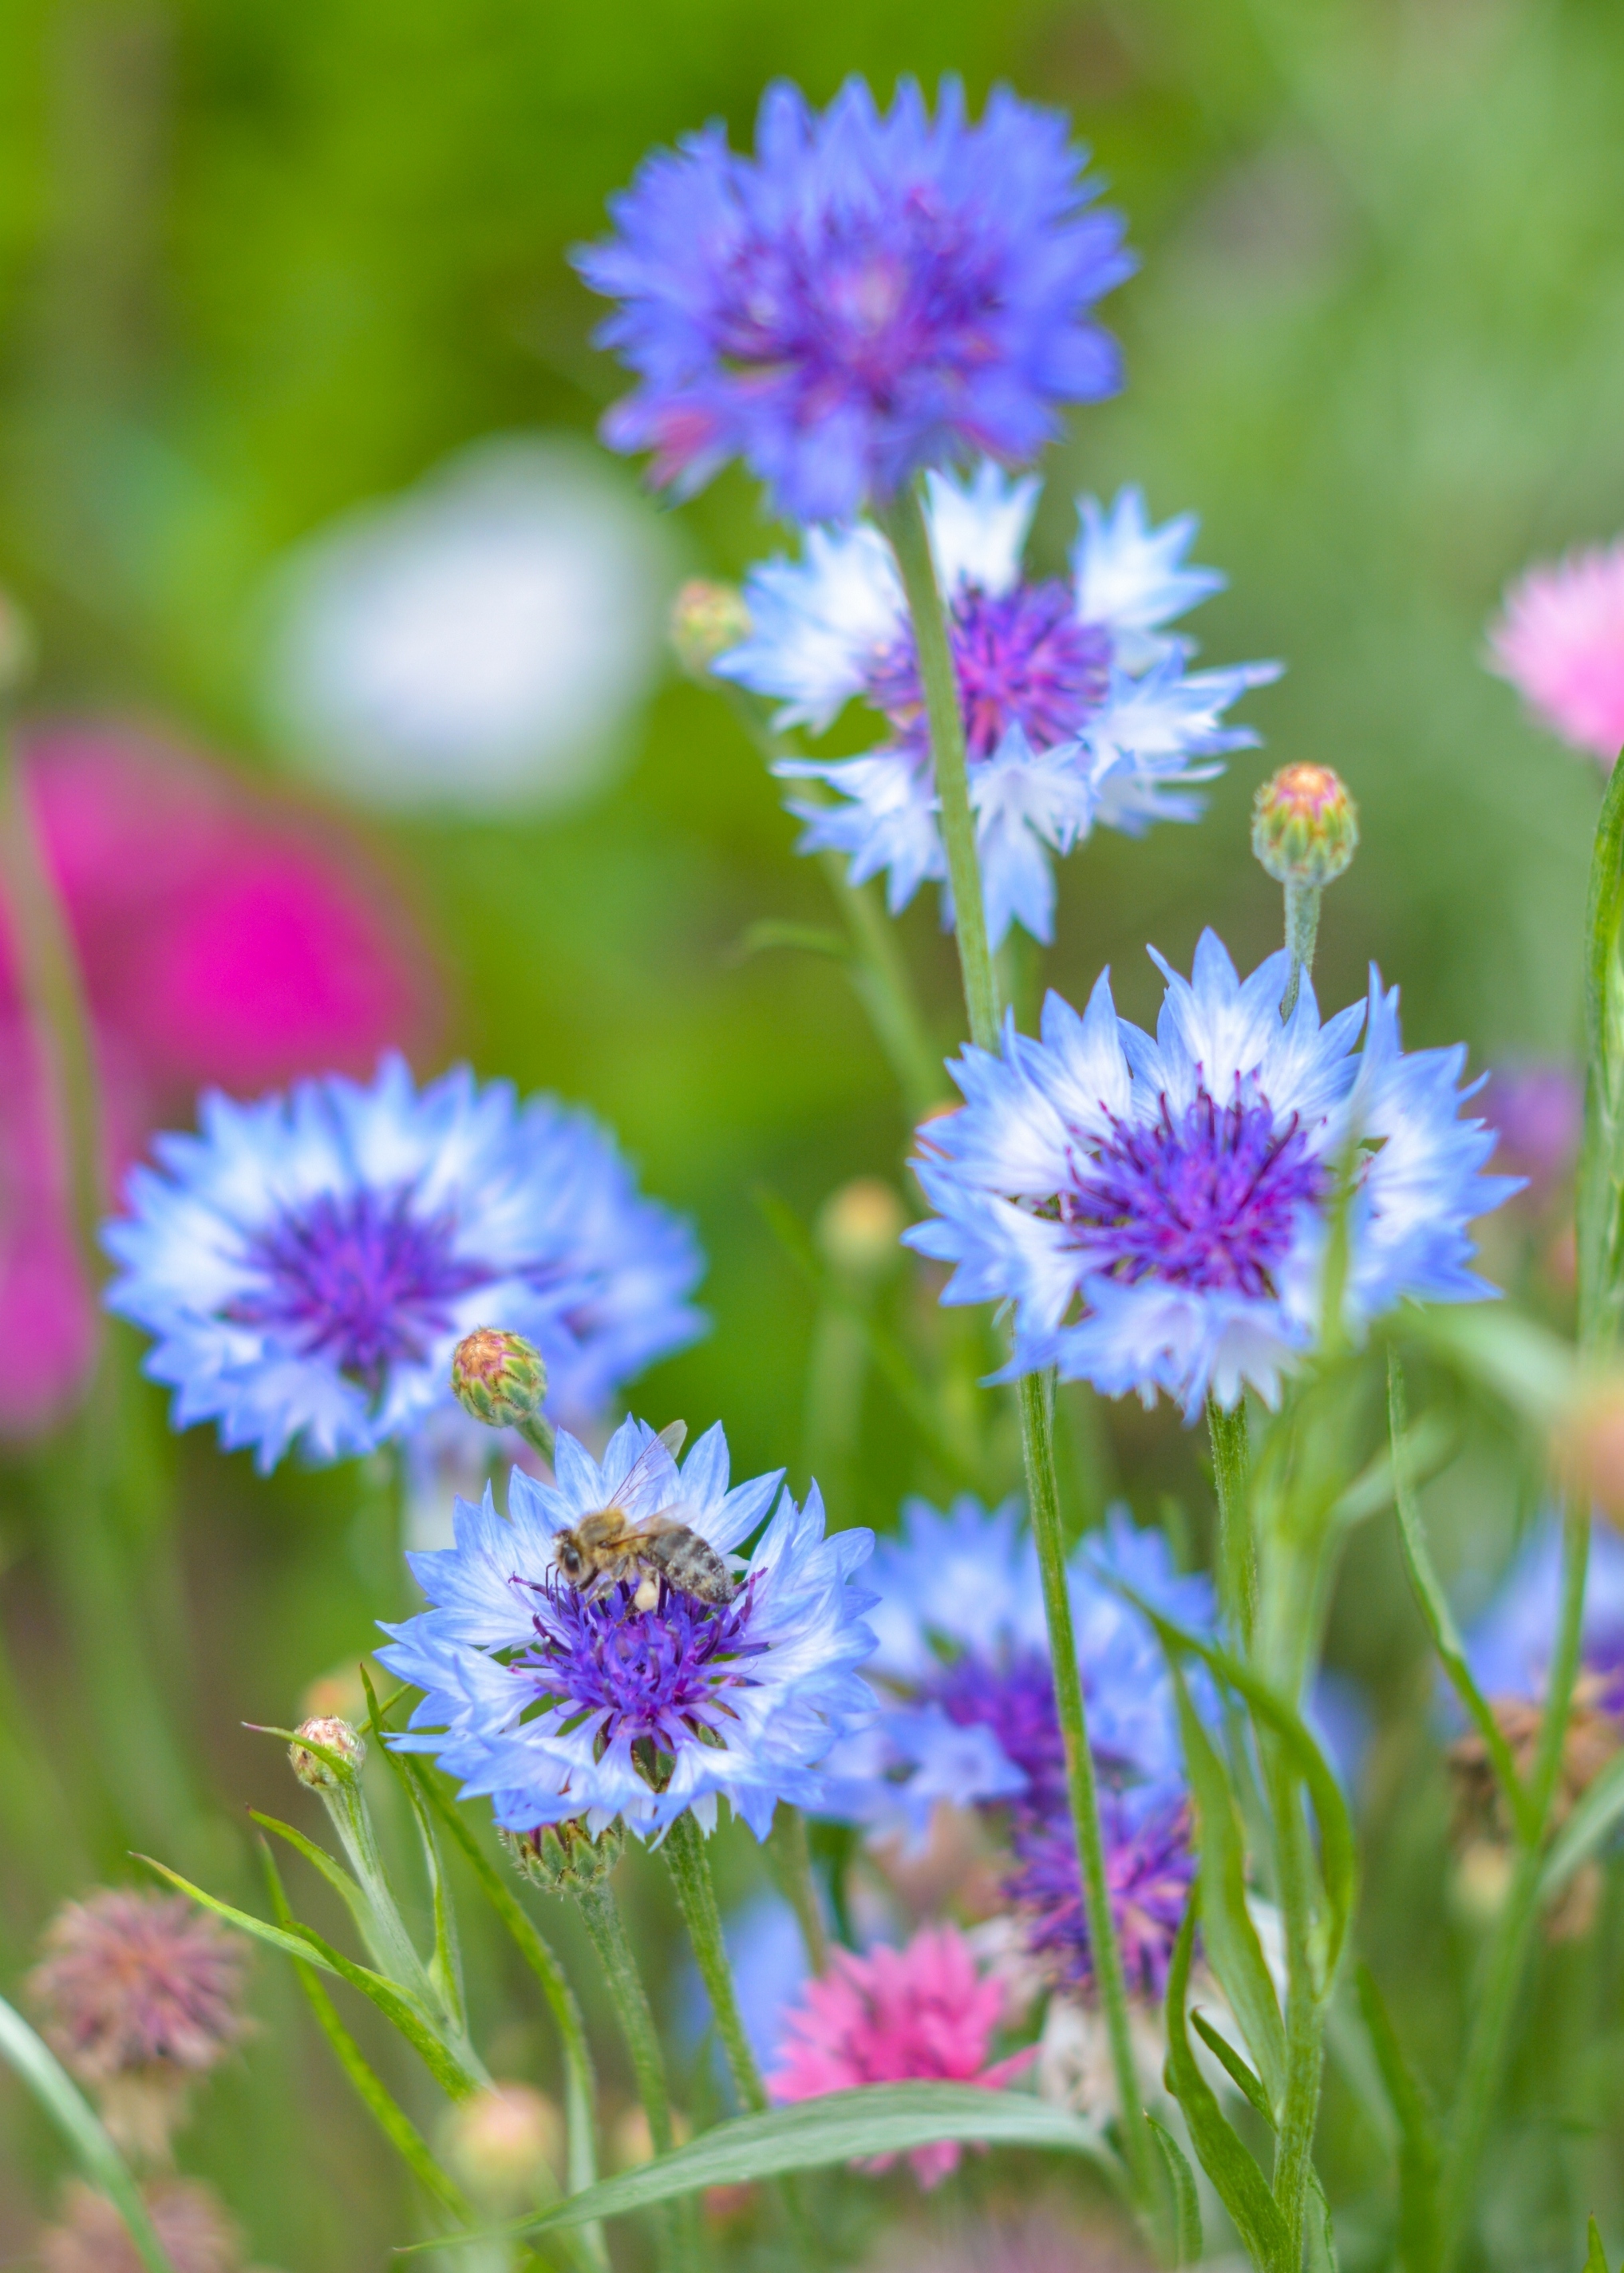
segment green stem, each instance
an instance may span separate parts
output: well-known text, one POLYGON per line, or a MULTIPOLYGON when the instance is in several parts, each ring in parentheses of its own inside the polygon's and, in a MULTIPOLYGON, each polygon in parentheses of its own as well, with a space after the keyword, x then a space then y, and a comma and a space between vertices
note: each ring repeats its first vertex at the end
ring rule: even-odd
POLYGON ((997 1047, 999 1012, 996 979, 988 942, 975 820, 969 795, 968 758, 960 694, 922 500, 917 488, 908 486, 876 513, 894 555, 910 615, 929 726, 942 838, 947 859, 971 1040, 986 1050, 997 1047))
POLYGON ((1300 2267, 1313 2176, 1313 2147, 1321 2093, 1324 2012, 1314 1964, 1312 1851, 1298 1779, 1280 1745, 1271 1743, 1269 1776, 1278 1887, 1287 1968, 1285 2082, 1274 2163, 1274 2192, 1288 2233, 1287 2267, 1300 2267))
POLYGON ((44 1064, 47 1086, 66 1156, 73 1228, 86 1282, 94 1288, 102 1276, 99 1230, 107 1212, 99 1093, 91 1029, 71 934, 38 836, 20 766, 16 760, 6 704, 0 701, 0 881, 26 1019, 44 1064))
POLYGON ((765 2087, 739 2012, 703 1834, 689 1812, 677 1816, 666 1837, 663 1848, 682 1913, 742 2107, 748 2113, 765 2112, 768 2104, 765 2087))
POLYGON ((1491 1945, 1469 2041, 1441 2187, 1443 2247, 1441 2273, 1449 2273, 1468 2238, 1484 2149, 1500 2089, 1511 2022, 1538 1909, 1538 1893, 1553 1803, 1557 1789, 1580 1657, 1590 1540, 1590 1512, 1570 1503, 1564 1512, 1561 1607, 1539 1743, 1529 1786, 1537 1832, 1523 1846, 1491 1945))
POLYGON ((1285 943, 1291 960, 1288 981, 1279 1010, 1283 1021, 1289 1019, 1297 1003, 1302 976, 1312 971, 1319 921, 1322 887, 1288 881, 1284 885, 1285 943))
MULTIPOLYGON (((607 1881, 577 1894, 580 1911, 614 2002, 656 2155, 670 2154, 675 2143, 666 2067, 648 2001, 612 1887, 607 1881)), ((690 2205, 674 2210, 667 2204, 656 2212, 662 2262, 683 2273, 698 2273, 697 2247, 690 2205)))
POLYGON ((1059 1719, 1064 1743, 1067 1783, 1096 1984, 1104 2018, 1119 2102, 1122 2145, 1140 2206, 1148 2215, 1157 2198, 1151 2136, 1142 2114, 1132 2044, 1127 1990, 1107 1886, 1104 1846, 1069 1595, 1053 1450, 1051 1377, 1026 1374, 1017 1383, 1029 1501, 1042 1579, 1059 1719))
POLYGON ((827 1969, 829 1941, 820 1896, 812 1869, 805 1819, 800 1809, 782 1801, 776 1811, 767 1851, 769 1863, 780 1889, 796 1913, 813 1975, 820 1975, 827 1969))
POLYGON ((1206 1407, 1219 1521, 1216 1568, 1224 1620, 1237 1647, 1248 1652, 1253 1644, 1257 1616, 1258 1583, 1255 1542, 1250 1510, 1250 1444, 1244 1395, 1231 1411, 1224 1409, 1210 1393, 1206 1407))

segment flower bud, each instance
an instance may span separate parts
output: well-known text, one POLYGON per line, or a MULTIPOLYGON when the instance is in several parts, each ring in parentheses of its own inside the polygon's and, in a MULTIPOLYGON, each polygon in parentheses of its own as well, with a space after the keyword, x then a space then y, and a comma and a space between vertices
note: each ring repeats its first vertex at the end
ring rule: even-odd
POLYGON ((1273 878, 1284 884, 1321 888, 1340 875, 1351 863, 1358 843, 1357 808, 1338 775, 1327 766, 1298 761, 1283 768, 1257 791, 1254 808, 1253 848, 1256 858, 1273 878))
MULTIPOLYGON (((296 1732, 297 1737, 323 1747, 326 1752, 341 1757, 354 1773, 364 1764, 367 1749, 363 1739, 350 1722, 336 1716, 317 1716, 303 1721, 296 1732)), ((336 1789, 341 1779, 329 1760, 307 1748, 305 1743, 296 1742, 289 1746, 289 1762, 301 1782, 313 1789, 336 1789)))
POLYGON ((0 590, 0 701, 19 690, 31 676, 36 656, 36 642, 31 623, 8 595, 0 590))
POLYGON ((453 1354, 451 1384, 460 1406, 475 1419, 495 1429, 522 1428, 540 1418, 546 1396, 547 1369, 536 1347, 517 1333, 481 1326, 460 1341, 453 1354))
POLYGON ((743 594, 736 586, 697 578, 685 582, 676 596, 670 620, 670 637, 683 671, 700 682, 707 680, 715 660, 749 637, 752 622, 743 594))
POLYGON ((617 1821, 595 1839, 588 1834, 584 1819, 573 1819, 522 1834, 502 1831, 498 1836, 518 1871, 549 1893, 579 1894, 602 1885, 615 1867, 625 1847, 625 1832, 617 1821))
POLYGON ((902 1200, 891 1187, 879 1178, 863 1175, 842 1185, 826 1200, 817 1220, 818 1242, 826 1259, 838 1273, 851 1279, 868 1282, 879 1277, 900 1258, 900 1240, 907 1220, 902 1200))
POLYGON ((563 2158, 563 2124, 553 2101, 528 2084, 511 2082, 495 2084, 453 2110, 446 2127, 445 2156, 454 2175, 482 2206, 493 2210, 517 2209, 534 2198, 563 2158))

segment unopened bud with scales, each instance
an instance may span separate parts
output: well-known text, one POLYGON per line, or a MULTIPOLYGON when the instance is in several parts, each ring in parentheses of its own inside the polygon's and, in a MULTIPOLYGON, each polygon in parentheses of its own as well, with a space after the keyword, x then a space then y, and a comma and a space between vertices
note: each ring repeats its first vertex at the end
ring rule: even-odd
POLYGON ((452 1359, 451 1384, 458 1401, 470 1416, 492 1429, 513 1429, 550 1461, 553 1449, 553 1432, 543 1415, 549 1377, 540 1350, 520 1334, 496 1328, 480 1326, 458 1344, 452 1359))
POLYGON ((1341 777, 1328 766, 1300 761, 1283 767, 1258 788, 1254 801, 1252 840, 1254 853, 1267 872, 1284 887, 1285 942, 1291 959, 1290 975, 1281 1007, 1283 1019, 1290 1016, 1297 1001, 1301 974, 1312 968, 1321 890, 1348 868, 1358 844, 1358 810, 1341 777))

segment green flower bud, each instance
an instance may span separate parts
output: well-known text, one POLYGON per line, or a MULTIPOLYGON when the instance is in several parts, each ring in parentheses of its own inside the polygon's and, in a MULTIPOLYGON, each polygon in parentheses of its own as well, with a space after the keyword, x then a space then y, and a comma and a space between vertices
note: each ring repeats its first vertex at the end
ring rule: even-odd
POLYGON ((520 1834, 502 1830, 498 1835, 516 1869, 549 1893, 576 1894, 592 1890, 605 1881, 619 1860, 625 1846, 625 1831, 617 1821, 595 1839, 590 1836, 582 1819, 575 1819, 520 1834))
MULTIPOLYGON (((367 1748, 363 1739, 349 1721, 330 1715, 308 1718, 300 1724, 296 1736, 342 1759, 353 1771, 359 1771, 365 1760, 367 1748)), ((341 1779, 331 1762, 297 1740, 289 1746, 289 1762, 299 1781, 311 1789, 337 1789, 341 1779)))
POLYGON ((862 1175, 845 1183, 830 1195, 819 1213, 816 1228, 819 1244, 827 1261, 843 1277, 864 1282, 876 1280, 902 1261, 901 1237, 908 1221, 902 1202, 892 1187, 879 1178, 862 1175))
POLYGON ((749 636, 752 624, 743 593, 735 586, 696 578, 685 582, 675 597, 670 621, 670 634, 674 650, 685 672, 700 682, 708 680, 715 661, 749 636))
POLYGON ((493 1429, 523 1428, 540 1418, 547 1389, 546 1366, 537 1348, 520 1335, 494 1328, 480 1327, 465 1338, 453 1353, 451 1384, 460 1403, 471 1416, 493 1429))
POLYGON ((1257 791, 1254 809, 1253 847, 1256 858, 1272 877, 1283 884, 1320 889, 1338 876, 1349 866, 1358 843, 1357 808, 1340 777, 1329 768, 1308 761, 1286 765, 1257 791))

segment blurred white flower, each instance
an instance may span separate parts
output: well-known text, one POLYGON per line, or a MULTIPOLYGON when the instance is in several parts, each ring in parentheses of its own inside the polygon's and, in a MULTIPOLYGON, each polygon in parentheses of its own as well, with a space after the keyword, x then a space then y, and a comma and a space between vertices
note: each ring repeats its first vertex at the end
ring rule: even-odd
POLYGON ((569 437, 516 435, 494 438, 459 452, 399 498, 359 507, 310 536, 283 563, 273 578, 265 701, 276 739, 302 769, 369 803, 400 808, 453 806, 490 812, 564 804, 602 786, 625 750, 634 718, 662 664, 664 618, 674 573, 671 540, 655 509, 591 447, 569 437))

